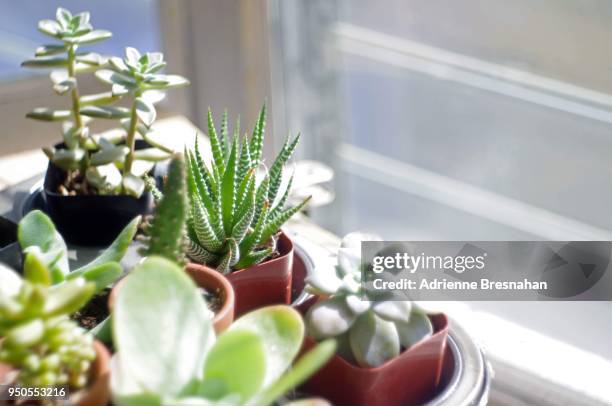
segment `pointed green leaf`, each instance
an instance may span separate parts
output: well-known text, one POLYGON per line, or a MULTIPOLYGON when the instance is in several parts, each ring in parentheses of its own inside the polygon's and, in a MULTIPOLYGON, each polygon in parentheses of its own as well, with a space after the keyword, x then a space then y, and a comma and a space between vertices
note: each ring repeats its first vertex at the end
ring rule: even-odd
POLYGON ((86 34, 75 38, 74 42, 75 42, 81 45, 87 44, 91 44, 103 41, 111 37, 112 37, 112 33, 107 30, 101 30, 97 29, 89 32, 86 34))
POLYGON ((262 243, 266 241, 273 235, 277 233, 280 229, 280 227, 294 215, 300 211, 307 204, 311 197, 307 197, 303 202, 298 205, 288 209, 284 211, 280 214, 274 218, 270 220, 270 222, 266 224, 261 236, 259 242, 262 243))
POLYGON ((134 159, 139 160, 151 161, 152 162, 157 162, 169 159, 172 155, 167 152, 156 148, 147 148, 135 151, 134 155, 134 159))
POLYGON ((81 96, 80 101, 81 106, 98 105, 104 105, 113 103, 121 98, 121 95, 113 92, 103 92, 103 93, 81 96))
POLYGON ((50 288, 43 310, 46 317, 51 317, 66 314, 71 314, 78 310, 90 300, 94 293, 95 289, 95 284, 86 281, 85 279, 77 278, 54 286, 50 288))
POLYGON ((67 66, 68 61, 65 57, 61 56, 50 56, 48 57, 40 57, 24 61, 21 65, 22 67, 37 68, 49 68, 67 66))
POLYGON ((89 106, 85 106, 80 109, 80 114, 90 117, 98 118, 111 119, 115 119, 126 118, 130 116, 130 110, 126 108, 122 107, 110 106, 97 106, 91 105, 89 106))
POLYGON ((23 268, 24 275, 24 279, 34 284, 50 285, 52 281, 51 274, 48 268, 38 256, 32 253, 27 253, 25 257, 23 268))
POLYGON ((223 177, 221 188, 223 223, 226 234, 230 234, 233 226, 233 216, 235 208, 236 190, 237 140, 234 139, 223 177))
POLYGON ((37 57, 46 56, 50 56, 59 54, 63 53, 67 51, 67 47, 63 44, 59 45, 52 44, 50 45, 44 45, 37 48, 35 52, 35 56, 37 57))
POLYGON ((55 110, 48 108, 36 108, 26 115, 27 119, 28 118, 44 121, 62 121, 70 118, 72 114, 70 110, 55 110))
POLYGON ((61 30, 59 23, 53 20, 46 19, 42 20, 38 23, 38 30, 43 33, 54 38, 59 38, 59 34, 61 30))

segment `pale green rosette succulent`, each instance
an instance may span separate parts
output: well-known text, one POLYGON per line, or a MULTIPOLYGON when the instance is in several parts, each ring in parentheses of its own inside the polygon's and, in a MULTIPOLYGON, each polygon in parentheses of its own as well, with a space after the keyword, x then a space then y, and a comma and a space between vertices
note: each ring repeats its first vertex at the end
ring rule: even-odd
POLYGON ((399 355, 402 350, 407 349, 432 335, 433 327, 427 315, 410 301, 394 301, 371 297, 361 287, 361 241, 378 241, 379 237, 371 234, 351 233, 344 237, 337 255, 337 264, 315 268, 307 278, 307 290, 324 298, 314 305, 307 314, 306 318, 309 335, 317 340, 333 337, 338 341, 338 354, 349 361, 363 367, 376 367, 399 355))

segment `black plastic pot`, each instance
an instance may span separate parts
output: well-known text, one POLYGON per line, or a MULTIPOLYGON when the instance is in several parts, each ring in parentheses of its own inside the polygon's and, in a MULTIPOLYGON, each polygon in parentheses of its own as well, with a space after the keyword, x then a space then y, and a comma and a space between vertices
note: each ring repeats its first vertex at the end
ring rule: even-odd
MULTIPOLYGON (((86 246, 105 246, 111 243, 124 227, 136 216, 151 213, 153 206, 153 199, 151 193, 145 192, 139 199, 125 195, 88 195, 64 196, 57 192, 59 185, 65 180, 66 172, 50 162, 45 175, 43 193, 45 204, 45 210, 55 224, 57 229, 66 241, 71 244, 86 246)), ((137 141, 136 149, 148 148, 148 144, 142 141, 137 141)))
POLYGON ((0 262, 14 269, 21 269, 21 264, 22 260, 20 247, 17 241, 17 224, 7 218, 0 216, 0 262))

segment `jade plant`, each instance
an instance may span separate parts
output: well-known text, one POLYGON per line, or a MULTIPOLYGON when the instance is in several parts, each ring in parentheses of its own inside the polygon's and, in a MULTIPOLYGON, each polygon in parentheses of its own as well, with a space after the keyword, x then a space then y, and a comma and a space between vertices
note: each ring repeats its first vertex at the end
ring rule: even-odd
POLYGON ((176 264, 161 257, 145 258, 126 278, 113 309, 113 334, 116 353, 111 363, 111 389, 114 404, 119 405, 269 405, 284 393, 302 382, 324 364, 335 351, 335 342, 331 341, 323 342, 306 354, 291 368, 292 362, 300 350, 304 334, 304 326, 300 315, 290 307, 281 305, 259 309, 240 318, 227 330, 216 338, 212 325, 210 311, 194 283, 176 264))
POLYGON ((185 224, 189 206, 185 170, 185 165, 183 155, 177 153, 172 157, 165 182, 163 195, 157 190, 154 184, 149 185, 155 197, 156 203, 155 211, 151 219, 147 219, 144 229, 144 235, 141 239, 144 245, 140 253, 144 256, 159 255, 181 265, 185 264, 185 224))
POLYGON ((71 271, 69 266, 67 246, 62 237, 57 231, 51 219, 45 214, 37 209, 26 215, 18 224, 18 239, 20 246, 27 258, 36 257, 49 271, 52 284, 60 284, 81 278, 93 283, 95 288, 95 294, 116 281, 121 275, 122 269, 118 262, 123 258, 131 241, 136 233, 140 217, 136 217, 126 226, 109 247, 96 258, 87 264, 77 269, 71 271))
POLYGON ((70 319, 69 315, 85 304, 94 293, 95 285, 81 277, 72 279, 61 284, 53 285, 53 273, 35 253, 26 253, 23 274, 23 279, 11 269, 0 265, 0 345, 0 362, 10 365, 16 372, 14 383, 26 387, 67 385, 72 389, 79 389, 87 386, 90 367, 96 356, 92 336, 70 319))
POLYGON ((361 284, 361 257, 360 244, 361 240, 375 240, 372 235, 365 236, 357 233, 351 233, 343 239, 337 257, 337 265, 333 267, 317 267, 307 278, 307 290, 325 298, 314 305, 308 312, 306 317, 309 335, 317 340, 335 337, 338 342, 338 352, 344 359, 363 367, 376 367, 399 355, 402 349, 407 349, 432 335, 433 327, 427 315, 410 301, 385 300, 378 297, 370 297, 361 284))
POLYGON ((124 58, 110 57, 108 69, 99 69, 95 74, 98 79, 111 86, 110 95, 119 98, 130 97, 130 108, 100 105, 87 106, 81 109, 81 114, 91 117, 119 120, 121 127, 117 133, 122 135, 114 142, 107 142, 102 145, 100 153, 105 155, 106 161, 115 163, 112 175, 105 177, 108 186, 116 192, 121 191, 139 198, 145 188, 144 176, 152 167, 152 162, 168 159, 173 151, 150 136, 152 126, 157 116, 155 104, 164 97, 163 90, 189 85, 188 80, 180 76, 158 73, 167 66, 162 53, 156 52, 142 54, 134 48, 127 47, 124 58), (152 146, 141 150, 136 150, 136 140, 138 134, 152 146), (124 144, 115 145, 117 141, 124 141, 124 144))
POLYGON ((291 156, 299 140, 299 135, 292 140, 288 136, 281 150, 261 182, 256 181, 256 171, 263 166, 262 160, 266 110, 265 105, 261 110, 250 139, 245 135, 241 142, 238 122, 230 140, 226 112, 223 116, 219 135, 216 130, 211 112, 208 113, 208 127, 212 153, 212 161, 209 168, 201 156, 197 139, 193 151, 187 151, 189 193, 192 206, 187 229, 188 256, 198 262, 213 266, 222 273, 245 268, 261 262, 276 251, 276 235, 283 224, 305 206, 309 198, 294 207, 284 208, 291 189, 292 176, 284 192, 280 193, 284 165, 291 156))

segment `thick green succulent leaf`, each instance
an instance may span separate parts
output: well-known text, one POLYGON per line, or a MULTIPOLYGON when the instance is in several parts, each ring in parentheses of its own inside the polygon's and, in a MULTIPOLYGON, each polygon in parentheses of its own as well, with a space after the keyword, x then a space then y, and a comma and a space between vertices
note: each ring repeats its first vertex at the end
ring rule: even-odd
POLYGON ((208 113, 207 121, 208 125, 209 137, 213 158, 213 172, 215 175, 217 181, 220 181, 222 176, 225 171, 225 164, 224 155, 222 151, 218 135, 215 128, 211 110, 209 108, 208 113))
POLYGON ((261 109, 256 123, 254 127, 253 132, 251 139, 249 148, 251 153, 251 157, 254 162, 261 162, 261 159, 263 151, 263 140, 265 131, 266 109, 266 105, 264 104, 261 109))
POLYGON ((265 226, 265 221, 267 217, 268 209, 267 202, 264 202, 261 214, 259 218, 256 223, 253 231, 247 234, 240 245, 241 255, 244 256, 248 254, 256 245, 259 241, 261 237, 263 230, 265 226))
POLYGON ((337 292, 343 281, 337 275, 333 266, 329 265, 327 266, 317 266, 310 272, 308 274, 306 278, 307 287, 308 291, 312 290, 319 294, 331 295, 337 292))
POLYGON ((285 205, 288 199, 292 187, 294 176, 293 174, 289 179, 287 186, 284 193, 276 204, 270 214, 271 217, 273 218, 279 215, 285 207, 285 205))
POLYGON ((36 49, 35 54, 36 57, 47 56, 55 55, 63 53, 67 51, 67 47, 63 44, 59 45, 60 44, 51 44, 49 45, 45 45, 41 46, 36 49))
POLYGON ((272 246, 264 249, 256 251, 249 252, 248 254, 244 255, 241 254, 240 260, 234 265, 234 269, 244 269, 249 267, 260 263, 275 252, 272 246))
POLYGON ((278 215, 267 223, 265 227, 259 240, 260 243, 264 243, 273 235, 277 233, 280 229, 280 227, 294 215, 300 211, 307 204, 311 197, 307 197, 303 202, 298 205, 285 210, 278 215))
POLYGON ((72 114, 70 110, 55 110, 48 108, 40 107, 42 108, 35 108, 30 112, 26 114, 26 117, 29 118, 44 121, 62 121, 70 118, 72 114))
POLYGON ((220 143, 222 152, 225 160, 227 160, 230 151, 229 147, 230 143, 228 132, 228 121, 227 116, 228 114, 226 109, 222 115, 222 119, 220 133, 220 143))
POLYGON ((34 253, 26 253, 23 267, 24 279, 34 284, 38 284, 47 286, 52 284, 52 276, 50 271, 47 266, 42 259, 42 258, 34 253))
POLYGON ((355 321, 356 317, 346 304, 342 297, 334 297, 328 300, 321 301, 312 306, 307 315, 308 331, 310 336, 317 339, 333 337, 344 333, 349 330, 355 321))
POLYGON ((263 340, 258 333, 244 329, 225 331, 209 351, 204 369, 204 381, 216 380, 220 387, 214 398, 219 399, 231 394, 239 394, 242 400, 249 399, 261 389, 263 384, 266 370, 266 348, 263 340))
POLYGON ((165 89, 176 88, 186 86, 190 84, 189 80, 181 76, 177 75, 156 75, 160 77, 156 80, 151 82, 147 82, 143 87, 149 90, 158 89, 165 89))
POLYGON ((141 219, 141 216, 137 216, 126 225, 119 235, 115 239, 110 246, 103 251, 100 255, 86 265, 70 273, 70 278, 77 277, 82 273, 108 262, 120 262, 126 252, 138 229, 138 225, 141 219))
POLYGON ((96 166, 101 165, 105 165, 124 158, 129 152, 129 148, 125 146, 118 146, 112 145, 108 147, 92 154, 90 158, 90 164, 96 166))
POLYGON ((57 232, 53 223, 49 217, 40 210, 34 210, 29 213, 19 222, 18 229, 18 240, 22 250, 26 250, 31 247, 38 247, 44 256, 45 264, 51 271, 53 283, 56 283, 63 280, 69 271, 69 265, 66 245, 61 235, 57 232))
POLYGON ((40 57, 33 59, 27 60, 21 63, 21 67, 38 68, 45 68, 64 67, 68 65, 68 60, 63 56, 51 56, 47 57, 40 57))
MULTIPOLYGON (((238 172, 238 179, 242 179, 246 176, 248 171, 252 169, 251 153, 249 149, 249 143, 246 134, 241 145, 238 172)), ((239 138, 236 135, 235 138, 239 138)))
POLYGON ((264 206, 267 206, 269 209, 270 203, 267 199, 268 192, 269 188, 269 181, 270 181, 268 176, 266 176, 257 188, 255 206, 256 204, 256 212, 254 218, 254 222, 258 223, 262 215, 264 206))
POLYGON ((122 276, 122 268, 117 262, 107 262, 93 267, 89 267, 86 271, 82 272, 82 276, 85 280, 94 284, 95 285, 94 294, 98 293, 117 281, 122 276))
POLYGON ((99 192, 103 194, 107 192, 110 193, 116 193, 121 186, 122 178, 121 171, 113 164, 106 164, 108 165, 90 166, 86 171, 86 177, 89 183, 96 188, 99 192))
POLYGON ((204 366, 204 359, 214 339, 214 332, 212 327, 211 314, 196 286, 183 270, 172 262, 159 257, 148 257, 128 275, 117 296, 112 316, 114 343, 117 349, 118 359, 111 367, 111 375, 121 376, 122 379, 113 379, 111 383, 114 396, 121 396, 145 394, 157 395, 164 398, 176 398, 195 377, 201 376, 204 366))
POLYGON ((367 312, 358 317, 349 332, 350 344, 355 358, 361 367, 376 367, 399 355, 400 351, 400 344, 397 330, 394 323, 385 320, 377 316, 372 312, 367 312))
POLYGON ((236 176, 237 142, 235 139, 232 144, 231 150, 222 180, 221 190, 223 226, 226 234, 230 234, 233 226, 233 216, 235 208, 236 191, 236 176))
POLYGON ((71 19, 72 19, 72 14, 67 10, 61 7, 58 7, 56 11, 56 19, 65 30, 69 27, 71 19))
POLYGON ((286 140, 281 151, 275 160, 270 169, 269 175, 270 179, 270 185, 268 195, 268 199, 271 203, 274 202, 282 181, 282 177, 284 165, 293 153, 299 141, 300 135, 298 134, 291 144, 288 137, 286 140))
POLYGON ((372 302, 366 300, 362 300, 358 295, 353 294, 349 294, 345 296, 345 300, 348 306, 354 314, 359 315, 371 309, 372 305, 372 302))
POLYGON ((372 307, 373 311, 380 317, 388 321, 409 322, 412 306, 411 301, 382 301, 380 302, 375 302, 372 307))
POLYGON ((80 99, 81 106, 100 105, 104 105, 113 103, 117 101, 121 98, 121 95, 117 94, 113 92, 103 92, 103 93, 81 96, 80 99))
POLYGON ((211 224, 208 214, 203 208, 197 197, 193 199, 192 208, 193 228, 197 237, 198 242, 207 250, 211 252, 217 252, 222 247, 223 242, 211 224))
POLYGON ((6 297, 12 297, 17 295, 23 283, 21 277, 12 269, 0 263, 0 298, 6 297))
POLYGON ((50 317, 67 314, 71 314, 77 311, 87 303, 93 295, 95 291, 95 284, 88 282, 82 278, 77 278, 53 286, 49 290, 44 306, 43 311, 46 317, 50 317))
POLYGON ((42 340, 45 330, 43 321, 40 319, 34 319, 10 330, 4 338, 4 344, 8 347, 17 347, 26 348, 36 344, 37 343, 42 340))
POLYGON ((266 349, 266 368, 264 380, 264 387, 271 385, 288 369, 301 347, 305 329, 302 319, 299 313, 291 307, 282 305, 275 305, 253 311, 241 317, 231 325, 228 331, 250 331, 256 333, 262 340, 266 349))
POLYGON ((60 167, 64 169, 80 169, 82 159, 85 157, 86 153, 85 149, 77 148, 72 149, 59 149, 54 152, 52 159, 53 163, 60 167))
POLYGON ((117 84, 129 88, 135 88, 136 84, 135 80, 129 76, 125 74, 105 69, 96 71, 95 76, 101 81, 111 85, 117 84))
POLYGON ((143 179, 130 173, 123 175, 122 185, 127 194, 137 198, 141 196, 144 191, 145 187, 145 183, 143 179))
POLYGON ((61 28, 58 22, 50 19, 47 19, 39 21, 38 26, 38 30, 43 33, 54 38, 59 38, 59 33, 61 32, 61 28))
POLYGON ((186 150, 188 181, 189 192, 192 197, 192 200, 195 200, 195 196, 204 203, 205 211, 212 217, 216 216, 217 210, 214 197, 211 192, 211 188, 208 187, 203 176, 205 167, 197 165, 196 159, 191 151, 186 150))
POLYGON ((153 162, 157 162, 169 159, 171 156, 171 154, 165 151, 161 150, 157 148, 147 148, 135 151, 134 155, 134 159, 139 160, 143 160, 153 162))
MULTIPOLYGON (((334 354, 336 350, 336 345, 335 341, 330 339, 322 342, 302 356, 292 368, 271 385, 262 392, 250 400, 247 405, 264 405, 271 404, 281 396, 290 390, 298 386, 305 381, 326 363, 334 354)), ((329 405, 328 401, 321 403, 305 403, 304 405, 318 406, 329 405)))
POLYGON ((231 235, 236 241, 241 242, 249 229, 253 219, 255 213, 254 198, 253 193, 250 193, 240 207, 237 212, 238 216, 235 224, 233 227, 231 235))
POLYGON ((190 258, 199 263, 204 264, 209 264, 215 262, 218 258, 216 254, 210 252, 205 249, 196 242, 193 237, 189 236, 187 243, 187 254, 190 258))
POLYGON ((107 30, 97 29, 89 32, 81 36, 74 38, 73 42, 82 45, 87 44, 91 44, 103 41, 111 37, 112 37, 112 33, 107 30))
POLYGON ((142 97, 137 97, 134 101, 135 106, 137 115, 140 120, 148 127, 152 125, 155 120, 157 115, 156 110, 153 104, 144 98, 142 97))
POLYGON ((395 324, 399 336, 400 342, 403 347, 408 348, 429 337, 433 334, 433 326, 426 314, 416 312, 412 312, 408 323, 402 322, 396 322, 395 324))
POLYGON ((130 110, 126 108, 122 107, 112 106, 102 106, 88 105, 90 106, 85 106, 80 109, 80 114, 90 117, 96 118, 113 119, 117 119, 126 118, 130 116, 130 110))

